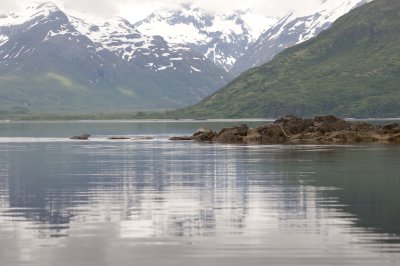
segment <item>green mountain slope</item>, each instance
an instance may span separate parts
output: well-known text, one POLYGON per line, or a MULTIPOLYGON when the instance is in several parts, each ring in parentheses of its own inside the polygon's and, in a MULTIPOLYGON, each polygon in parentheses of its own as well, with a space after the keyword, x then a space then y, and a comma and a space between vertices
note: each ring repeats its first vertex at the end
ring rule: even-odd
POLYGON ((176 116, 199 117, 276 117, 288 114, 310 116, 328 113, 346 117, 385 117, 400 116, 400 0, 376 0, 352 11, 335 22, 331 28, 310 41, 286 50, 269 63, 246 72, 218 92, 192 107, 177 111, 176 116))

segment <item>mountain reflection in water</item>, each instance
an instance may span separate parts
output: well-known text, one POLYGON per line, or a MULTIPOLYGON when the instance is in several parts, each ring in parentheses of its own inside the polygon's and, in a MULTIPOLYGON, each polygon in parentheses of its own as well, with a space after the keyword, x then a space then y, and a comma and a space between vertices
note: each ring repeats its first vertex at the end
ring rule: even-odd
POLYGON ((275 265, 399 265, 400 243, 400 147, 380 145, 354 146, 241 146, 170 142, 162 137, 151 141, 7 143, 0 143, 0 265, 55 265, 85 265, 90 261, 91 265, 122 265, 134 259, 137 265, 173 265, 188 263, 195 265, 265 265, 269 263, 275 265))

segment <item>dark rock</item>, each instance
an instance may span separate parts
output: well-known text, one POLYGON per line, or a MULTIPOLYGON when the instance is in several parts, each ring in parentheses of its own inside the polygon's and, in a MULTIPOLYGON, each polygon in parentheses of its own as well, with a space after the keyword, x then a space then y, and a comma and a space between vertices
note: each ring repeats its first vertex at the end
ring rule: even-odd
POLYGON ((175 141, 192 141, 193 139, 193 137, 185 136, 181 137, 173 137, 168 140, 175 141))
POLYGON ((349 123, 350 125, 350 130, 356 132, 361 132, 376 131, 380 130, 380 128, 376 126, 370 124, 364 123, 349 123))
POLYGON ((336 131, 349 130, 351 126, 351 123, 341 119, 339 119, 333 116, 329 116, 325 117, 318 117, 314 119, 314 124, 316 128, 316 132, 317 131, 324 133, 332 132, 336 131))
POLYGON ((83 135, 79 135, 71 137, 70 139, 75 140, 88 140, 91 135, 87 134, 81 134, 83 135))
POLYGON ((140 137, 135 139, 144 140, 152 140, 155 138, 151 137, 140 137))
POLYGON ((155 138, 148 136, 137 136, 130 139, 134 140, 152 140, 155 138))
POLYGON ((249 129, 250 128, 246 125, 240 125, 242 126, 237 126, 230 128, 225 128, 215 135, 215 140, 219 142, 230 143, 237 143, 242 142, 243 138, 247 136, 249 129))
POLYGON ((216 134, 216 132, 212 131, 208 131, 210 132, 205 132, 201 134, 195 135, 197 136, 192 136, 192 140, 193 139, 201 141, 213 141, 214 138, 216 134))
POLYGON ((242 141, 245 143, 249 144, 254 143, 261 143, 262 141, 262 136, 259 130, 257 129, 250 129, 249 128, 248 133, 245 137, 243 137, 242 141))
POLYGON ((128 140, 131 138, 127 137, 109 137, 108 140, 128 140))
POLYGON ((285 117, 274 122, 274 124, 276 124, 281 125, 286 134, 289 135, 299 134, 310 128, 314 126, 314 121, 310 119, 304 119, 293 116, 288 116, 290 117, 285 117))
POLYGON ((294 121, 301 120, 301 118, 291 115, 287 116, 286 116, 276 120, 274 123, 275 124, 283 124, 290 123, 294 121))
POLYGON ((205 127, 203 127, 199 129, 193 134, 193 136, 197 136, 208 133, 212 132, 213 131, 205 127))
POLYGON ((262 144, 282 144, 288 141, 289 137, 287 133, 284 131, 282 126, 280 125, 271 125, 265 129, 262 133, 262 144))
POLYGON ((392 124, 386 125, 382 127, 383 130, 387 130, 389 131, 393 130, 398 129, 400 128, 400 125, 398 123, 394 123, 392 124))
POLYGON ((400 144, 400 134, 396 134, 391 136, 390 136, 388 140, 391 142, 395 143, 400 144))
POLYGON ((335 123, 341 120, 341 119, 338 118, 334 116, 330 115, 326 116, 318 116, 314 118, 314 121, 318 123, 335 123))
POLYGON ((203 127, 196 131, 191 138, 192 140, 205 141, 212 141, 212 140, 216 134, 217 133, 205 127, 203 127))

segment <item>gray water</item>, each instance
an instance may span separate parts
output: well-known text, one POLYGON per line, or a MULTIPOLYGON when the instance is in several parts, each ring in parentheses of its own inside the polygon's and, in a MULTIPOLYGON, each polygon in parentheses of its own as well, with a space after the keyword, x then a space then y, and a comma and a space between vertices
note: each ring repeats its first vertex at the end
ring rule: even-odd
MULTIPOLYGON (((0 265, 189 265, 396 265, 400 265, 400 145, 314 146, 253 146, 170 142, 168 136, 189 134, 203 125, 216 129, 240 122, 164 122, 148 121, 144 122, 106 122, 0 123, 0 265), (88 132, 94 135, 91 141, 70 141, 69 136, 88 132), (130 135, 134 140, 108 141, 107 136, 130 135)), ((252 126, 262 122, 251 121, 252 126)))

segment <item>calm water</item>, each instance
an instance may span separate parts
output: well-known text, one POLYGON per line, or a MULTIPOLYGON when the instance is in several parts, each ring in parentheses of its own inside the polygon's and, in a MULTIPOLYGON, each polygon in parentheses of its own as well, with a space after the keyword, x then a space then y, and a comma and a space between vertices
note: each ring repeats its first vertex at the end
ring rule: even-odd
MULTIPOLYGON (((136 265, 140 266, 177 265, 233 265, 400 265, 400 145, 324 146, 244 146, 167 141, 168 136, 191 133, 204 124, 215 130, 233 123, 226 122, 150 122, 136 122, 0 123, 0 265, 136 265), (89 142, 71 141, 66 137, 87 132, 95 135, 89 142), (137 139, 126 141, 107 141, 106 136, 128 135, 137 139), (143 135, 154 138, 144 140, 143 135)), ((253 120, 252 125, 261 124, 253 120)))

